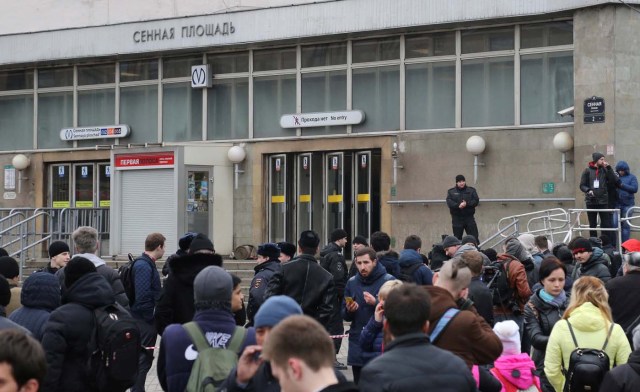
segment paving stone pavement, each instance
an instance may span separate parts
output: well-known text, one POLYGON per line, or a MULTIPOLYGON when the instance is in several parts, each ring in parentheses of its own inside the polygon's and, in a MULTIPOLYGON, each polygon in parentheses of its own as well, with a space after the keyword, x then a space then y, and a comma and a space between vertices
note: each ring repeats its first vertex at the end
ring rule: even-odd
MULTIPOLYGON (((162 389, 158 380, 156 367, 158 350, 156 350, 153 364, 147 376, 146 382, 145 386, 146 392, 162 392, 162 389)), ((341 347, 340 351, 337 357, 338 361, 345 364, 347 363, 348 343, 348 339, 344 337, 341 347)), ((354 380, 350 366, 348 370, 343 370, 342 372, 349 381, 354 380)), ((160 342, 159 337, 156 346, 159 346, 160 342)), ((345 325, 345 329, 349 329, 347 325, 345 325)))

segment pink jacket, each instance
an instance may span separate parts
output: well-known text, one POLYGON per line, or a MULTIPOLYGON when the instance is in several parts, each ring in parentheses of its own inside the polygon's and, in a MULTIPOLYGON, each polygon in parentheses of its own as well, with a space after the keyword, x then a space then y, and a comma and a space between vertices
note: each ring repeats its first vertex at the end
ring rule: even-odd
POLYGON ((501 392, 509 392, 519 390, 524 390, 535 385, 540 391, 540 384, 539 377, 534 374, 536 368, 534 363, 526 352, 515 355, 504 355, 499 357, 495 362, 494 367, 491 371, 494 376, 499 379, 503 386, 501 392))

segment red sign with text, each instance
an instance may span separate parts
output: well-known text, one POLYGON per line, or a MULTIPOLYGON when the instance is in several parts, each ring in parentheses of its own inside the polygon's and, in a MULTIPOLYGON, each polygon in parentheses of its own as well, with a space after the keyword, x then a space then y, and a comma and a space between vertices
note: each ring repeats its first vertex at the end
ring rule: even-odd
POLYGON ((169 153, 139 154, 115 155, 115 167, 138 167, 161 166, 170 166, 174 165, 174 152, 167 152, 169 153))

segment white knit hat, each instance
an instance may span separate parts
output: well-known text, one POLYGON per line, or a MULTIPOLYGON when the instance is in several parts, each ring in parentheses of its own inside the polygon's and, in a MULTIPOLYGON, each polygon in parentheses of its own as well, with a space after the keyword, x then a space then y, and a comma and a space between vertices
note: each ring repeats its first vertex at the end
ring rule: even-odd
POLYGON ((493 329, 494 332, 499 338, 502 342, 503 346, 503 355, 516 355, 521 353, 521 341, 519 333, 519 328, 517 324, 512 320, 505 321, 496 323, 493 329))

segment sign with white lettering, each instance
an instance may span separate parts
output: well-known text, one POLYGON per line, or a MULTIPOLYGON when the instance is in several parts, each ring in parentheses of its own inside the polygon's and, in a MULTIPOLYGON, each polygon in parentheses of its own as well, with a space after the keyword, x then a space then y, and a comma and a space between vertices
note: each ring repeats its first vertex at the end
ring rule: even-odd
POLYGON ((601 123, 605 121, 605 103, 604 98, 594 96, 584 100, 584 123, 601 123))
POLYGON ((297 114, 286 114, 281 117, 280 122, 280 126, 283 128, 302 128, 328 126, 340 126, 358 124, 362 123, 365 118, 364 112, 357 110, 351 111, 325 112, 297 114))
POLYGON ((191 71, 191 88, 208 88, 212 87, 213 76, 211 73, 211 65, 198 65, 196 66, 192 66, 191 71))
POLYGON ((122 138, 128 136, 130 133, 130 129, 128 125, 109 125, 107 126, 84 127, 78 128, 68 128, 60 130, 60 139, 64 141, 82 140, 89 139, 103 139, 122 138))
POLYGON ((120 154, 114 156, 115 168, 142 167, 165 167, 174 165, 174 152, 165 152, 163 153, 135 154, 120 154))

